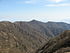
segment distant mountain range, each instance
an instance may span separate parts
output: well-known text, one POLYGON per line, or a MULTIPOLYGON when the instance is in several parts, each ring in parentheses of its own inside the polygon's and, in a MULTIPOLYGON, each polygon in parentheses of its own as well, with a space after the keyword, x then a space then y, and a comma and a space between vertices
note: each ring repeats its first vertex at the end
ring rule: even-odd
POLYGON ((70 30, 70 24, 69 24, 62 22, 50 22, 44 23, 39 21, 33 20, 30 22, 29 22, 35 29, 48 36, 52 37, 58 35, 64 31, 66 30, 70 30))
POLYGON ((65 23, 61 22, 49 22, 45 23, 35 20, 33 20, 29 22, 19 21, 12 23, 13 22, 4 21, 0 22, 0 53, 33 53, 40 47, 45 44, 47 43, 45 42, 48 42, 50 38, 57 36, 62 33, 62 32, 66 30, 70 30, 70 24, 65 23))

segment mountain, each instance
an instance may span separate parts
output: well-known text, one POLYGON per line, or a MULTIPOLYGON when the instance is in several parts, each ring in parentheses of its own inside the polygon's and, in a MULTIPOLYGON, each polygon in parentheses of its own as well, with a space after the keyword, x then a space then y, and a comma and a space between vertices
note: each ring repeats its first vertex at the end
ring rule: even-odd
POLYGON ((45 23, 38 21, 34 20, 28 23, 30 24, 30 25, 34 27, 37 31, 39 31, 44 34, 50 37, 53 37, 60 34, 61 33, 66 30, 70 30, 70 24, 69 24, 62 22, 49 22, 45 23))
POLYGON ((13 23, 5 21, 1 22, 0 23, 0 53, 33 53, 36 49, 42 45, 49 39, 46 38, 48 37, 40 33, 34 29, 30 27, 31 26, 27 24, 23 22, 24 23, 20 22, 19 23, 17 22, 18 23, 13 23))
POLYGON ((66 30, 69 30, 70 28, 70 24, 65 23, 61 22, 49 22, 45 23, 35 20, 33 20, 28 22, 20 21, 14 22, 4 21, 0 22, 0 53, 33 53, 39 48, 45 44, 47 44, 45 43, 49 41, 49 39, 51 39, 53 37, 57 36, 61 33, 66 30))
POLYGON ((36 53, 70 53, 70 31, 64 31, 62 34, 56 37, 49 40, 44 46, 39 49, 38 49, 36 53))
POLYGON ((70 24, 69 24, 62 22, 47 22, 46 24, 48 29, 50 30, 53 35, 54 33, 54 36, 61 34, 62 32, 66 30, 70 30, 70 24))

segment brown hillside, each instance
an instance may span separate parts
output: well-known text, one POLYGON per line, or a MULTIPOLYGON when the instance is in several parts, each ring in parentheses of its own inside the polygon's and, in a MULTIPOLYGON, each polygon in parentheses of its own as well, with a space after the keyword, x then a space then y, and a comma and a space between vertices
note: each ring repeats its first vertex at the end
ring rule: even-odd
POLYGON ((66 31, 64 32, 59 36, 52 39, 48 41, 49 42, 45 44, 42 48, 38 49, 39 50, 35 53, 65 53, 70 52, 70 31, 66 31))

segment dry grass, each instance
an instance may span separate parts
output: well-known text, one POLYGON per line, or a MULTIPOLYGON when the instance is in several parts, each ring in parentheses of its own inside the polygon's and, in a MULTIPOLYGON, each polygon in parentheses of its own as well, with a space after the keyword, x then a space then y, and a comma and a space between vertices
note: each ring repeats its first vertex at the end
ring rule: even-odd
POLYGON ((66 53, 70 53, 70 52, 63 52, 66 53))

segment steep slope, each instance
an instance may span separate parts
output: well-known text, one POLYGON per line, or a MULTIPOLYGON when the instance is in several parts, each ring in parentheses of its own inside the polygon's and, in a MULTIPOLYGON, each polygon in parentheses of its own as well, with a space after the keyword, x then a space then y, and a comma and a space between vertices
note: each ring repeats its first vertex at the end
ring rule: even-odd
MULTIPOLYGON (((0 22, 0 53, 33 53, 39 47, 44 44, 47 41, 47 37, 44 35, 43 34, 41 35, 40 33, 35 30, 29 27, 27 24, 23 23, 23 26, 19 26, 19 24, 15 24, 10 22, 0 22), (22 29, 22 27, 24 28, 22 29), (43 36, 42 35, 43 35, 43 36), (43 37, 44 36, 44 37, 43 37), (41 44, 41 45, 40 45, 41 44)), ((21 25, 22 25, 22 22, 21 25)), ((19 22, 20 23, 20 22, 19 22)))
POLYGON ((50 37, 53 37, 54 35, 47 27, 46 23, 40 22, 41 21, 32 20, 31 22, 27 22, 32 26, 38 31, 39 31, 44 34, 50 37))
POLYGON ((42 48, 38 49, 36 53, 63 53, 70 52, 70 31, 66 31, 61 34, 61 35, 49 40, 42 48))

